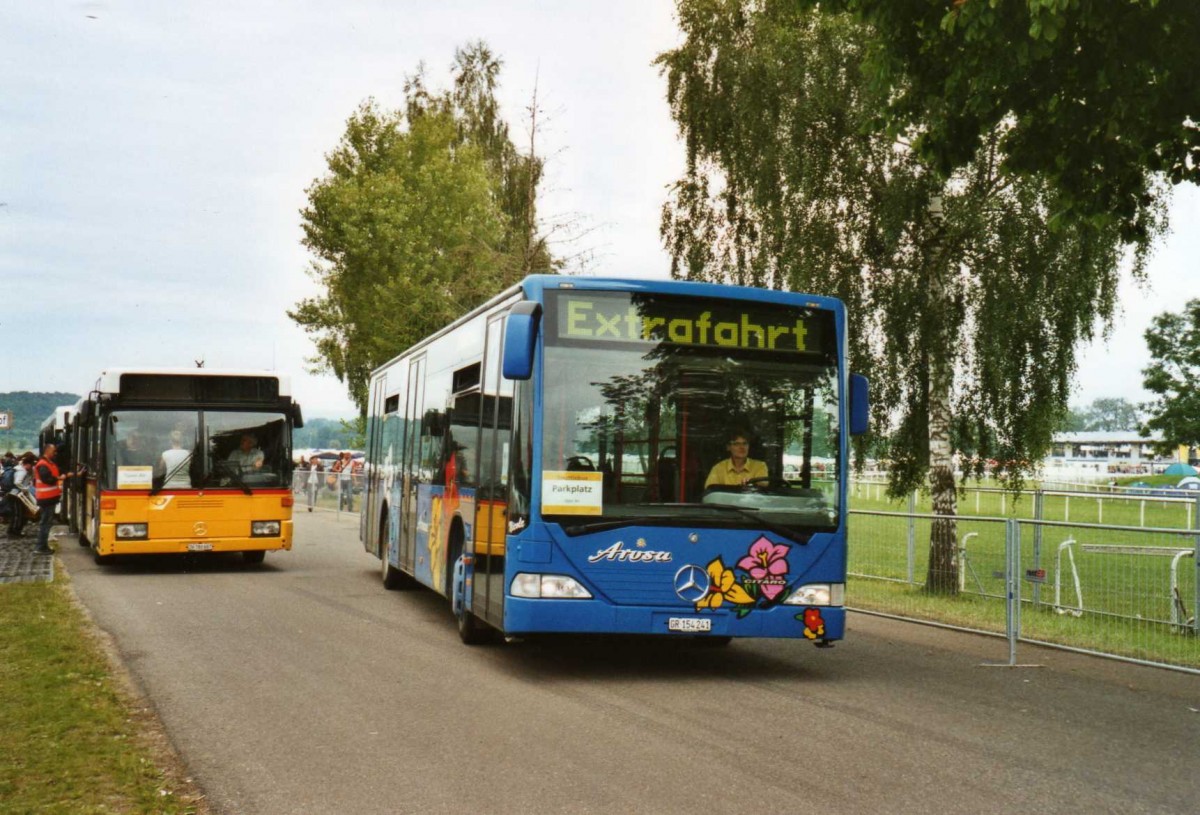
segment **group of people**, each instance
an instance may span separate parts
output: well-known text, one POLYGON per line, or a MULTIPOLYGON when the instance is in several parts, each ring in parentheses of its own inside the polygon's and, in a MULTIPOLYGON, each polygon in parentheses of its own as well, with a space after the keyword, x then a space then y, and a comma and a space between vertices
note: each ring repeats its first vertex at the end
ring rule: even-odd
POLYGON ((64 484, 69 479, 75 477, 76 473, 62 473, 56 463, 57 445, 47 444, 40 459, 29 451, 18 457, 9 450, 0 462, 0 503, 6 511, 8 521, 7 532, 10 538, 22 537, 26 523, 30 516, 29 506, 30 498, 37 508, 35 515, 39 522, 34 555, 50 555, 53 551, 49 545, 49 537, 57 504, 61 497, 64 484))
POLYGON ((361 489, 362 459, 355 459, 350 451, 344 451, 332 462, 327 471, 323 460, 315 455, 310 458, 301 457, 297 466, 294 479, 295 491, 305 493, 309 513, 313 510, 319 492, 322 486, 337 493, 339 510, 354 511, 354 495, 357 489, 361 489))

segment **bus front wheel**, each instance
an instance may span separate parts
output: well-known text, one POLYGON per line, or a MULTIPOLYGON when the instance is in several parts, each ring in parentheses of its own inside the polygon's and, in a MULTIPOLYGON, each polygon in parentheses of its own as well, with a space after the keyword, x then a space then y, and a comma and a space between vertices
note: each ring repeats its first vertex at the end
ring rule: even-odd
POLYGON ((242 554, 243 562, 247 565, 254 565, 263 564, 265 557, 265 550, 250 550, 248 551, 243 551, 242 554))
POLYGON ((465 645, 475 645, 487 643, 491 640, 491 628, 466 608, 464 604, 457 617, 457 626, 460 639, 465 645))

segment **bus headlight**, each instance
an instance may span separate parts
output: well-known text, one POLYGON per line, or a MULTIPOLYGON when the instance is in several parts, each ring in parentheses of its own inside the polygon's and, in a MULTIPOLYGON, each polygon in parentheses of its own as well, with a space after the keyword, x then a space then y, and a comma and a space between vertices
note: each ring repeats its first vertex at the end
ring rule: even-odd
POLYGON ((797 587, 784 601, 784 605, 815 606, 843 606, 845 585, 840 583, 831 584, 808 584, 797 587))
POLYGON ((251 537, 276 537, 280 535, 280 521, 252 521, 251 537))
POLYGON ((116 525, 116 538, 120 540, 139 540, 148 538, 148 524, 144 523, 124 523, 116 525))
POLYGON ((535 599, 589 599, 593 596, 575 579, 566 575, 523 573, 518 573, 513 580, 511 589, 513 596, 535 599))

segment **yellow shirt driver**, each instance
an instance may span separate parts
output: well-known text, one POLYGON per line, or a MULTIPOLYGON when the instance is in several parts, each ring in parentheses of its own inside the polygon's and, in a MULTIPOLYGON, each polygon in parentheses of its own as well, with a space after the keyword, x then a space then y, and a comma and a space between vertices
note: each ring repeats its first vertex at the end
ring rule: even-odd
POLYGON ((730 456, 714 465, 707 477, 705 484, 706 489, 713 486, 741 486, 753 479, 769 477, 765 462, 748 458, 750 443, 746 434, 738 433, 732 436, 726 445, 730 456))

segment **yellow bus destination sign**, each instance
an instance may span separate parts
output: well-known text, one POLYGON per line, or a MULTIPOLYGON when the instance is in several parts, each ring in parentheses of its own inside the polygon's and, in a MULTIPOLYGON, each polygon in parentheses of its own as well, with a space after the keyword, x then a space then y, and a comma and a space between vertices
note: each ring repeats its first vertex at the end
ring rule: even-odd
POLYGON ((631 342, 663 342, 680 345, 766 350, 787 353, 821 353, 829 346, 824 336, 832 329, 832 315, 825 312, 741 302, 623 295, 560 292, 556 305, 558 338, 564 340, 631 342))

